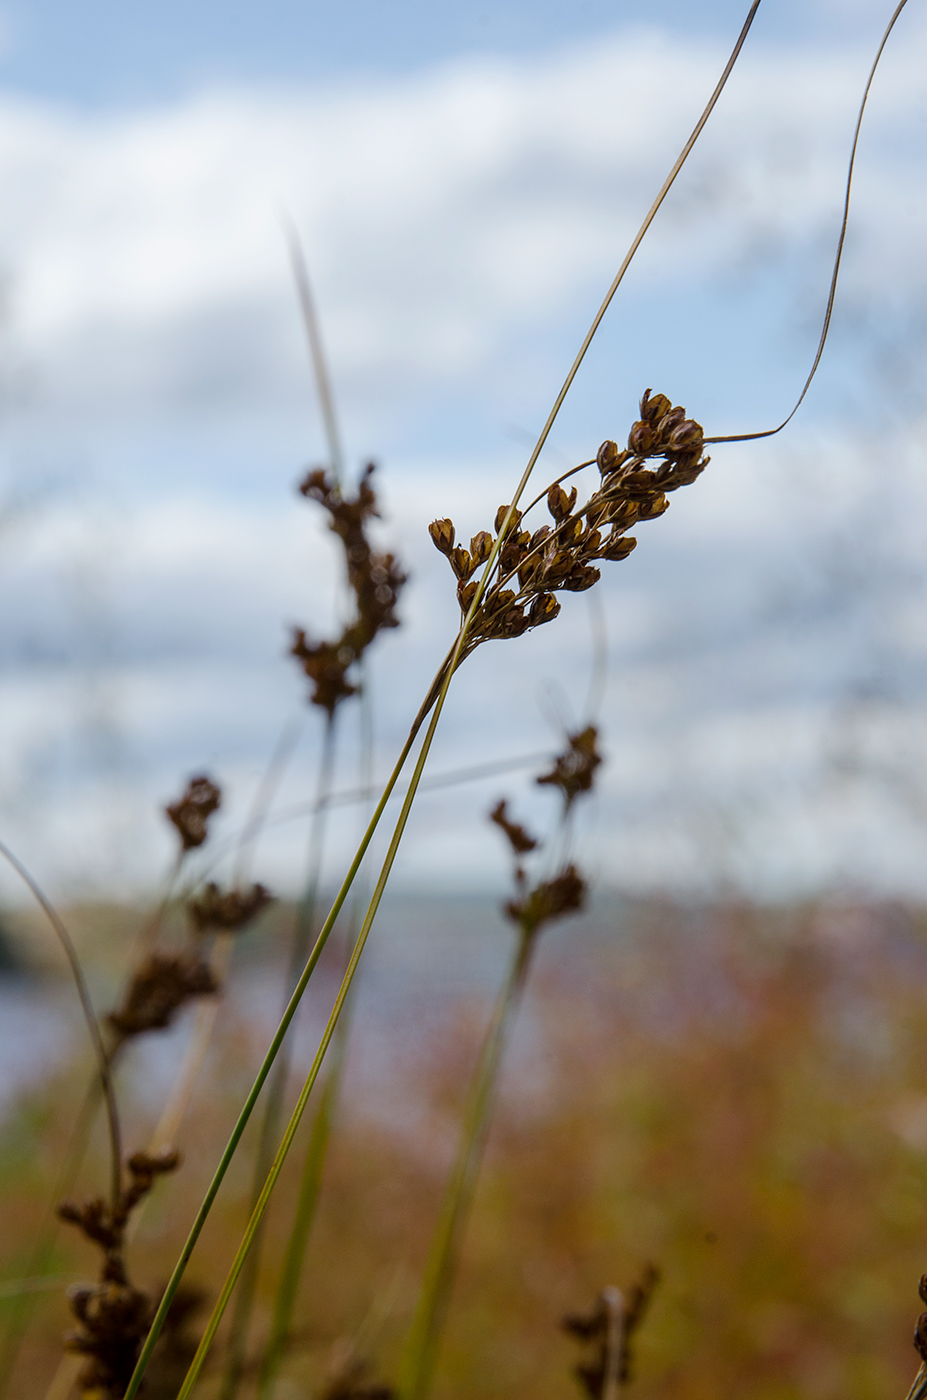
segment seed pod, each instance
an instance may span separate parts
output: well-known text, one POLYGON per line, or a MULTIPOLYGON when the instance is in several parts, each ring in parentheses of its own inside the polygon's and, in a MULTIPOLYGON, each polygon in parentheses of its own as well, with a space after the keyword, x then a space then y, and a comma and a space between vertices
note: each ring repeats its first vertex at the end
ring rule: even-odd
POLYGON ((619 462, 620 454, 616 443, 611 440, 607 440, 601 444, 596 457, 597 464, 603 475, 615 469, 619 462))
MULTIPOLYGON (((494 521, 494 528, 497 534, 501 531, 504 522, 510 508, 507 504, 499 506, 494 521)), ((509 533, 517 527, 521 520, 521 511, 515 510, 509 524, 507 533, 509 533)))
POLYGON ((634 501, 624 501, 618 503, 610 509, 607 515, 607 521, 616 529, 620 530, 627 529, 636 522, 639 517, 639 504, 634 501))
POLYGON ((548 492, 547 501, 549 511, 554 520, 559 522, 566 518, 572 510, 577 498, 577 490, 575 485, 568 494, 559 483, 554 483, 548 492))
POLYGON ((625 536, 612 536, 600 552, 599 557, 610 562, 619 562, 628 556, 636 546, 637 542, 636 538, 625 536))
POLYGON ((458 583, 457 592, 458 599, 462 612, 468 612, 476 592, 478 584, 474 581, 469 583, 462 580, 458 583))
POLYGON ((485 562, 489 557, 494 541, 492 535, 487 531, 483 530, 474 535, 469 544, 475 567, 485 562))
POLYGON ((658 429, 660 443, 665 445, 670 439, 674 431, 686 421, 686 411, 681 405, 672 408, 661 418, 658 429))
POLYGON ((541 556, 530 556, 518 569, 518 578, 521 589, 523 590, 529 586, 532 581, 539 573, 541 569, 542 563, 541 556))
POLYGON ((654 435, 649 425, 642 420, 633 425, 628 438, 628 448, 634 455, 644 457, 649 453, 654 441, 654 435))
POLYGON ((448 518, 434 520, 429 526, 429 532, 436 548, 446 556, 450 556, 455 542, 455 528, 453 522, 448 518))
POLYGON ((529 613, 529 626, 534 627, 550 621, 556 618, 560 611, 561 605, 552 593, 541 593, 533 600, 529 613))
POLYGON ((503 621, 501 635, 507 638, 513 638, 518 636, 528 629, 529 623, 529 618, 518 606, 512 606, 505 615, 503 621))
POLYGON ((449 556, 453 570, 459 579, 466 580, 472 575, 475 567, 475 562, 468 551, 461 546, 456 546, 449 556))
POLYGON ((574 567, 562 585, 565 591, 578 592, 585 591, 593 586, 599 581, 601 574, 599 570, 590 566, 578 562, 574 567))
POLYGON ((669 438, 667 445, 668 450, 674 454, 696 450, 700 451, 703 441, 703 431, 700 425, 693 420, 685 420, 674 429, 669 438))
POLYGON ((642 420, 652 425, 657 424, 671 408, 671 401, 664 394, 657 394, 651 397, 651 390, 647 389, 640 402, 640 411, 642 420))
POLYGON ((641 521, 656 519, 668 509, 670 504, 665 495, 661 494, 651 499, 641 503, 639 517, 641 521))

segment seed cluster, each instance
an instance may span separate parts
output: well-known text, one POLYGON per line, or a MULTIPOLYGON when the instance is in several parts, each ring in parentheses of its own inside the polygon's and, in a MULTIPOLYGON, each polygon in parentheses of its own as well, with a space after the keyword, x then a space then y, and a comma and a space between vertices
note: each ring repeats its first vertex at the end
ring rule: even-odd
MULTIPOLYGON (((504 913, 518 927, 523 951, 528 950, 544 925, 581 910, 585 901, 586 885, 581 873, 572 862, 565 864, 553 878, 530 884, 524 858, 542 845, 525 827, 509 818, 507 800, 499 801, 489 814, 490 819, 504 833, 512 853, 515 897, 504 905, 504 913)), ((567 734, 565 750, 556 757, 552 769, 536 778, 537 784, 558 787, 564 799, 564 820, 577 796, 591 790, 596 770, 602 761, 597 748, 598 732, 595 726, 590 725, 573 734, 567 734)))
POLYGON ((507 506, 500 506, 494 521, 494 535, 484 530, 473 536, 468 549, 456 543, 456 529, 450 518, 435 520, 429 528, 435 547, 447 557, 458 581, 457 594, 462 613, 467 614, 477 591, 476 570, 488 560, 501 531, 505 533, 492 578, 471 621, 464 656, 485 640, 511 638, 554 619, 560 611, 557 592, 581 592, 593 586, 600 578, 599 562, 625 559, 637 544, 626 532, 637 524, 659 517, 668 507, 667 493, 694 482, 706 465, 703 428, 663 394, 652 395, 648 388, 640 403, 641 419, 632 427, 625 450, 609 439, 600 446, 596 459, 601 476, 601 487, 577 510, 577 488, 565 489, 558 480, 547 491, 547 507, 553 522, 531 532, 522 528, 522 513, 507 506), (647 460, 662 459, 656 469, 645 468, 647 460))
POLYGON ((208 964, 200 955, 190 952, 152 952, 134 972, 121 1006, 107 1016, 107 1021, 122 1041, 151 1030, 164 1029, 170 1024, 176 1012, 187 1002, 198 997, 215 994, 219 988, 208 964))
POLYGON ((536 780, 539 785, 550 785, 559 788, 563 797, 565 813, 570 810, 575 799, 581 794, 591 790, 595 773, 602 760, 597 748, 598 732, 595 726, 589 725, 581 731, 569 736, 566 750, 556 758, 554 765, 550 772, 540 775, 536 780))
MULTIPOLYGON (((576 1366, 574 1373, 590 1400, 602 1400, 609 1368, 610 1324, 610 1299, 603 1293, 597 1300, 591 1312, 586 1315, 569 1315, 563 1319, 562 1327, 579 1341, 592 1349, 592 1358, 576 1366)), ((631 1288, 624 1299, 617 1295, 622 1307, 620 1322, 620 1337, 615 1378, 622 1387, 633 1379, 633 1340, 646 1312, 659 1279, 659 1271, 652 1265, 647 1265, 640 1281, 631 1288)))
POLYGON ((221 790, 208 776, 201 775, 191 779, 184 794, 177 802, 166 807, 164 811, 179 833, 183 853, 196 848, 205 842, 208 832, 208 817, 221 806, 221 790))
POLYGON ((334 641, 310 642, 303 628, 295 628, 291 654, 301 661, 305 673, 314 684, 311 701, 332 716, 339 703, 357 692, 357 685, 348 679, 348 673, 382 630, 399 626, 395 607, 406 577, 393 554, 374 551, 367 537, 368 520, 379 515, 376 494, 369 482, 375 467, 370 463, 363 473, 354 499, 344 496, 336 482, 322 468, 311 471, 299 487, 301 494, 321 505, 329 515, 329 528, 340 538, 344 549, 348 580, 355 597, 356 617, 334 641))
POLYGON ((240 931, 255 919, 258 915, 274 898, 262 884, 256 883, 245 889, 233 888, 223 892, 215 882, 208 882, 199 895, 189 900, 186 907, 188 916, 196 932, 200 934, 215 930, 227 933, 240 931))
POLYGON ((151 1189, 157 1177, 175 1170, 181 1161, 177 1151, 170 1149, 157 1153, 136 1152, 127 1162, 130 1181, 114 1206, 97 1197, 80 1205, 68 1200, 58 1206, 59 1218, 78 1227, 85 1237, 101 1249, 104 1257, 100 1282, 95 1285, 82 1285, 69 1290, 70 1307, 80 1326, 65 1336, 65 1347, 88 1358, 78 1380, 84 1395, 116 1400, 125 1393, 154 1312, 150 1297, 129 1283, 125 1259, 125 1229, 132 1211, 151 1189))

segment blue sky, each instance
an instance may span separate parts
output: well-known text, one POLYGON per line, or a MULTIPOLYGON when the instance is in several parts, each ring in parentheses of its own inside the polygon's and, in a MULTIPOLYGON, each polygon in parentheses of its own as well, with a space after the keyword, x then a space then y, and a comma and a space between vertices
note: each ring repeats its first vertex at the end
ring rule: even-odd
MULTIPOLYGON (((324 448, 279 220, 283 209, 296 221, 308 252, 351 462, 381 461, 387 539, 398 544, 414 575, 403 605, 409 626, 381 644, 379 726, 385 765, 456 622, 446 567, 427 542, 427 521, 450 512, 469 536, 508 494, 605 286, 716 78, 744 15, 739 5, 250 6, 26 5, 5 7, 0 75, 0 717, 0 828, 61 888, 152 882, 167 850, 157 811, 186 775, 207 765, 229 784, 228 821, 242 813, 283 722, 301 707, 302 685, 284 651, 288 625, 328 626, 336 578, 327 544, 292 484, 324 448)), ((924 153, 926 25, 911 6, 879 72, 862 145, 843 281, 821 375, 793 428, 773 445, 717 450, 710 470, 602 584, 612 674, 601 719, 613 746, 597 827, 603 880, 650 884, 730 880, 776 892, 857 877, 892 890, 923 885, 918 807, 898 776, 925 773, 922 456, 926 309, 924 153), (858 776, 834 798, 833 767, 858 776)), ((551 474, 626 431, 645 386, 668 392, 714 432, 768 426, 790 408, 815 346, 838 222, 848 143, 863 80, 886 16, 876 4, 764 3, 744 58, 598 337, 541 465, 551 474)), ((591 658, 587 603, 571 599, 561 627, 467 664, 434 757, 440 767, 543 748, 584 708, 591 658)), ((430 799, 399 874, 409 882, 504 875, 481 818, 493 785, 458 801, 430 799)), ((268 879, 284 888, 297 877, 303 830, 289 826, 267 844, 268 879)), ((296 803, 312 778, 312 726, 280 800, 296 803)))
MULTIPOLYGON (((326 82, 356 73, 401 74, 467 54, 532 55, 569 43, 585 42, 634 25, 664 27, 681 36, 728 38, 737 32, 747 8, 741 0, 718 0, 693 5, 690 0, 482 0, 462 5, 422 0, 342 0, 337 4, 268 0, 232 3, 228 0, 165 0, 159 4, 90 0, 78 6, 61 0, 10 0, 2 9, 4 38, 0 79, 17 91, 82 107, 127 106, 175 98, 210 82, 326 82)), ((759 40, 839 43, 872 34, 881 21, 875 5, 766 0, 757 23, 759 40)))

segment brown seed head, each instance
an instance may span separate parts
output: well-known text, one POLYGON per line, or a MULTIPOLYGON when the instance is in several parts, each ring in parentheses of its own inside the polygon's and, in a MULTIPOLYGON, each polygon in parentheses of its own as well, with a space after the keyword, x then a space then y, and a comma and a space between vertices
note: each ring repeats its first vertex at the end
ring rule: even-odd
POLYGON ((581 910, 585 896, 585 882, 574 864, 569 864, 554 879, 540 883, 522 899, 509 902, 505 907, 505 911, 513 922, 518 924, 524 937, 534 937, 545 924, 581 910))
POLYGON ((647 388, 640 402, 641 419, 649 424, 654 425, 658 423, 672 407, 671 401, 663 394, 652 395, 651 390, 647 388))
POLYGON ((215 882, 209 882, 198 896, 190 900, 187 905, 187 913, 197 932, 202 933, 213 928, 227 932, 239 931, 253 921, 257 916, 274 898, 262 884, 254 884, 245 889, 233 889, 223 892, 215 882))
POLYGON ((165 808, 165 813, 178 832, 183 852, 199 847, 204 843, 208 834, 207 825, 208 818, 221 804, 221 790, 208 776, 200 775, 191 779, 185 792, 179 800, 165 808))
POLYGON ((569 735, 566 749, 556 758, 553 768, 536 779, 538 785, 551 785, 560 789, 567 811, 578 796, 591 790, 595 773, 602 761, 598 748, 598 732, 596 726, 590 725, 582 730, 569 735))
POLYGON ((604 475, 614 470, 619 465, 620 453, 616 442, 612 440, 605 440, 598 450, 596 459, 600 472, 604 475))
POLYGON ((454 546, 455 540, 455 527, 451 518, 435 519, 429 526, 429 532, 435 546, 442 554, 449 556, 454 546))
POLYGON ((461 546, 456 546, 451 553, 450 559, 453 570, 457 577, 465 581, 470 578, 476 566, 475 562, 469 552, 461 546))
POLYGON ((557 522, 564 520, 571 512, 576 502, 578 489, 574 486, 569 493, 558 483, 554 483, 549 490, 547 498, 548 508, 553 519, 557 522))
POLYGON ((507 800, 501 799, 490 813, 490 820, 498 826, 507 836, 513 852, 516 856, 528 853, 538 847, 539 842, 529 834, 524 827, 510 820, 507 813, 507 800))
POLYGON ((474 535, 470 543, 470 550, 474 563, 474 567, 481 565, 489 558, 494 541, 493 536, 487 531, 483 530, 474 535))
MULTIPOLYGON (((509 505, 500 505, 497 511, 494 522, 495 533, 498 535, 502 528, 509 510, 509 505)), ((516 529, 521 520, 522 512, 516 509, 513 513, 507 532, 508 533, 516 529)))
POLYGON ((191 954, 156 953, 151 954, 135 972, 121 1007, 108 1015, 107 1020, 122 1040, 151 1030, 167 1028, 179 1008, 192 999, 217 993, 218 985, 208 964, 201 957, 191 954))

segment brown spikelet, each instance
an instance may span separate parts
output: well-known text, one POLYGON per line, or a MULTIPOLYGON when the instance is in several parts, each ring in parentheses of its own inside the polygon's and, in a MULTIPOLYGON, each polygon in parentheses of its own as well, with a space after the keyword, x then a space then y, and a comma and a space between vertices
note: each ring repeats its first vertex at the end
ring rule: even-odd
POLYGON ((200 775, 191 779, 185 792, 179 800, 165 808, 165 813, 178 832, 184 852, 198 847, 205 842, 208 832, 207 824, 209 816, 221 806, 221 790, 207 775, 200 775))

